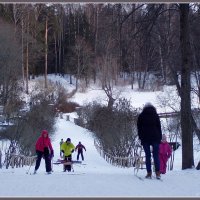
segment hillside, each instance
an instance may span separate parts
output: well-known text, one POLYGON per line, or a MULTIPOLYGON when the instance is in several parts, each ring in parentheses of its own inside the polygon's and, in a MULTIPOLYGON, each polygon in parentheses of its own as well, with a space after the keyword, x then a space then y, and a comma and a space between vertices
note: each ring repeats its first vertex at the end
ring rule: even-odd
MULTIPOLYGON (((71 175, 67 173, 62 172, 62 166, 54 166, 52 175, 46 175, 43 159, 37 175, 32 175, 26 174, 28 167, 16 169, 4 169, 0 170, 0 189, 0 197, 37 197, 41 196, 46 197, 121 197, 151 197, 156 196, 160 197, 187 196, 191 196, 195 197, 200 196, 199 189, 200 185, 198 177, 200 172, 194 169, 182 171, 180 167, 180 157, 181 149, 178 149, 175 154, 175 165, 173 171, 168 171, 167 174, 162 176, 163 181, 155 180, 139 180, 133 173, 133 168, 123 168, 115 167, 109 164, 102 158, 98 154, 93 144, 93 140, 92 133, 87 132, 87 130, 77 126, 72 122, 68 122, 64 119, 57 119, 57 130, 54 138, 52 138, 55 152, 54 161, 59 157, 59 142, 61 138, 71 137, 73 143, 77 144, 80 139, 87 149, 84 162, 87 165, 74 165, 75 175, 71 175)), ((139 170, 138 175, 142 177, 146 174, 145 170, 139 170)), ((73 153, 73 158, 75 158, 77 154, 73 153)), ((33 172, 33 166, 30 171, 33 172)))
MULTIPOLYGON (((59 159, 59 143, 62 137, 65 140, 70 137, 75 146, 80 141, 84 144, 87 150, 84 154, 85 158, 84 165, 74 165, 74 173, 66 173, 62 172, 62 166, 53 165, 54 172, 50 175, 45 174, 44 160, 43 159, 37 174, 33 175, 26 174, 28 167, 21 168, 7 169, 4 168, 0 170, 0 189, 0 197, 37 197, 41 196, 46 197, 154 197, 171 197, 188 196, 199 197, 200 195, 199 189, 200 185, 199 178, 199 172, 195 169, 185 170, 181 170, 181 147, 175 152, 174 171, 167 171, 167 175, 162 175, 162 181, 156 180, 139 180, 134 174, 134 168, 122 168, 113 166, 109 164, 99 155, 94 146, 94 141, 93 134, 85 129, 78 126, 73 123, 74 112, 70 117, 70 121, 66 121, 66 117, 64 115, 63 119, 57 118, 55 136, 51 138, 55 154, 54 160, 59 159)), ((149 93, 135 92, 134 90, 133 94, 135 105, 141 105, 148 100, 149 101, 154 102, 155 98, 155 93, 149 93)), ((93 98, 101 97, 103 100, 102 94, 96 90, 92 96, 89 90, 86 94, 78 93, 72 99, 80 104, 93 98)), ((146 173, 146 170, 139 170, 138 176, 144 177, 146 173)), ((197 152, 195 150, 195 162, 197 162, 200 158, 197 152)), ((62 80, 68 89, 70 87, 67 83, 62 80)), ((76 153, 73 154, 73 159, 76 159, 76 153)), ((30 170, 31 174, 34 169, 34 165, 30 170)))

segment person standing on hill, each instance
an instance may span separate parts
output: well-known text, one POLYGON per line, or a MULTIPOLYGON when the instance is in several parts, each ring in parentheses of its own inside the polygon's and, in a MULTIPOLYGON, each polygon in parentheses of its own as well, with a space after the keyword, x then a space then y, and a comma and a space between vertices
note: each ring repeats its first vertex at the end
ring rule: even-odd
POLYGON ((36 162, 34 173, 35 174, 39 167, 41 162, 42 157, 44 157, 45 161, 46 172, 49 174, 50 174, 52 170, 51 167, 51 159, 54 155, 54 150, 53 150, 51 142, 49 137, 48 136, 48 132, 47 130, 43 130, 41 135, 38 139, 35 146, 36 148, 37 159, 36 162))
POLYGON ((77 160, 79 160, 79 156, 80 154, 83 162, 84 159, 83 152, 83 148, 86 152, 86 149, 84 145, 83 144, 82 145, 80 141, 79 144, 76 146, 75 151, 78 150, 77 156, 77 160))
POLYGON ((167 163, 167 162, 170 157, 172 153, 172 149, 168 142, 167 141, 166 136, 164 133, 162 136, 162 140, 160 145, 159 148, 159 154, 160 166, 160 170, 161 174, 165 174, 166 173, 167 163))
MULTIPOLYGON (((75 146, 71 143, 71 139, 69 138, 67 138, 66 142, 64 142, 61 146, 61 151, 63 152, 64 156, 64 160, 67 162, 71 162, 72 160, 72 153, 74 152, 75 146)), ((71 170, 71 165, 64 165, 64 171, 68 170, 66 171, 70 172, 71 170)))
POLYGON ((62 145, 64 141, 62 140, 64 139, 61 139, 60 144, 60 157, 62 157, 61 145, 62 145))
POLYGON ((160 120, 155 107, 150 103, 146 103, 141 113, 139 114, 137 122, 138 135, 144 150, 146 159, 146 167, 147 173, 146 178, 150 178, 152 177, 151 160, 151 151, 150 147, 152 146, 153 150, 153 156, 155 168, 156 178, 160 180, 160 171, 159 152, 159 145, 161 141, 162 135, 161 125, 160 120))

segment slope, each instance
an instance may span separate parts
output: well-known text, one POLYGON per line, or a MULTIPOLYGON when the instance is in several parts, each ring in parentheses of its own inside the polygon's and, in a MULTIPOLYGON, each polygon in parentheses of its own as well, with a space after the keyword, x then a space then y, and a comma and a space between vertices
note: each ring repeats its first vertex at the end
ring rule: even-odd
MULTIPOLYGON (((191 169, 183 171, 177 168, 173 171, 168 171, 166 175, 161 178, 163 178, 163 182, 156 180, 149 180, 141 181, 133 175, 133 168, 121 168, 112 166, 99 156, 94 146, 92 133, 87 132, 87 130, 75 125, 73 122, 66 121, 65 119, 57 119, 57 128, 56 133, 52 141, 55 152, 55 161, 59 156, 59 142, 61 138, 65 139, 69 137, 75 145, 80 141, 86 146, 87 150, 85 153, 85 161, 86 165, 74 165, 75 173, 82 173, 79 175, 68 175, 68 173, 62 171, 62 166, 54 166, 54 173, 46 176, 44 164, 44 159, 36 175, 27 175, 26 171, 29 167, 14 169, 4 169, 0 170, 0 196, 3 197, 21 197, 40 197, 38 196, 47 197, 103 197, 119 197, 164 196, 200 196, 199 187, 200 187, 200 183, 197 177, 199 176, 199 171, 191 169)), ((144 176, 146 172, 144 170, 140 170, 138 175, 144 176)), ((76 159, 76 154, 73 154, 73 158, 76 159)), ((29 171, 33 172, 34 167, 29 171)), ((180 152, 175 155, 179 156, 180 152)))

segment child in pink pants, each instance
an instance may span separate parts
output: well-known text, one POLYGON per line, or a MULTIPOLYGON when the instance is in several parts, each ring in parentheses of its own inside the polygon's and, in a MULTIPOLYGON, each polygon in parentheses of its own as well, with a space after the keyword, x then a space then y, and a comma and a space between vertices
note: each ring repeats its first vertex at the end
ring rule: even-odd
POLYGON ((164 133, 162 136, 161 144, 160 142, 159 148, 159 152, 160 168, 160 172, 161 174, 165 174, 166 173, 167 163, 167 162, 170 157, 172 153, 172 149, 170 145, 168 143, 166 139, 166 135, 164 133))

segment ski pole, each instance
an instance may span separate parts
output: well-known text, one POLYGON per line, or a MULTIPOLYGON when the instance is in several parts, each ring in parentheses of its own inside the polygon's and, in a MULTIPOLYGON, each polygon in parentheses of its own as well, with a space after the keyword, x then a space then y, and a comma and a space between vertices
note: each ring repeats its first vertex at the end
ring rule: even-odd
POLYGON ((29 168, 27 172, 25 173, 28 174, 32 165, 32 163, 31 163, 29 168))
POLYGON ((53 159, 51 159, 51 170, 53 173, 53 159))
POLYGON ((72 172, 74 172, 74 169, 73 164, 71 164, 72 172))
POLYGON ((28 174, 30 170, 30 169, 33 164, 35 160, 36 159, 33 159, 27 172, 25 173, 28 174))

